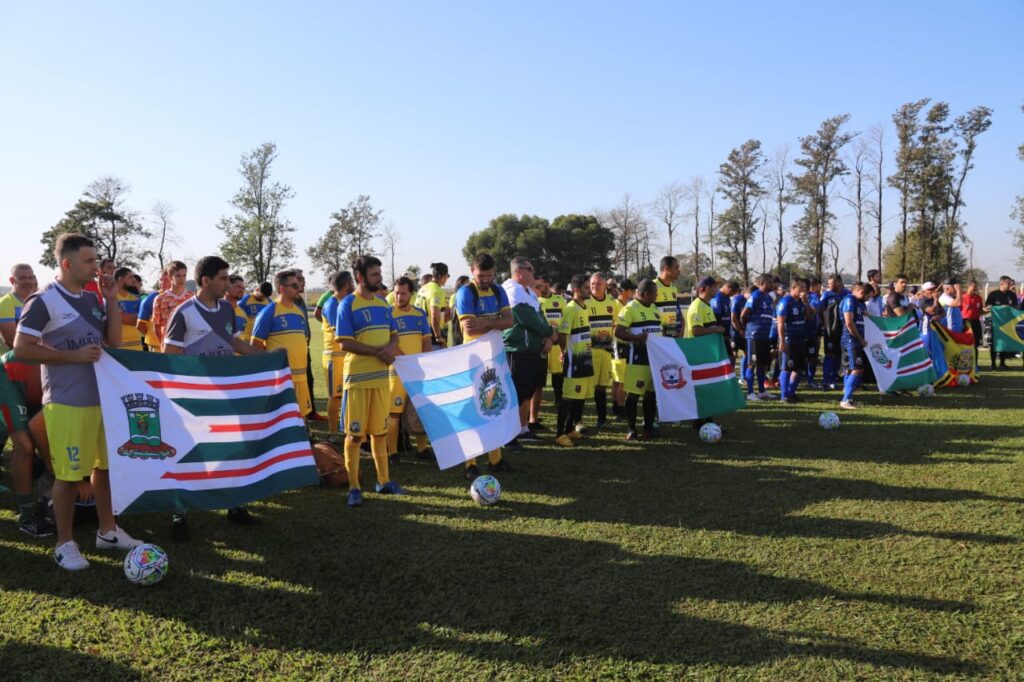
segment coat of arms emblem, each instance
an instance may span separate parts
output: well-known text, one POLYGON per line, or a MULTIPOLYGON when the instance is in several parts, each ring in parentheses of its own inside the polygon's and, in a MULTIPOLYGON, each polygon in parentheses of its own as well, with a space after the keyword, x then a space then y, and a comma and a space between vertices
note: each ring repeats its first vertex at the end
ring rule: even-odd
POLYGON ((151 395, 139 393, 123 395, 121 399, 125 407, 129 424, 130 440, 118 448, 118 455, 141 459, 165 459, 176 455, 176 449, 162 441, 159 412, 159 400, 151 395))
POLYGON ((479 404, 481 413, 485 416, 492 417, 501 413, 508 404, 508 397, 497 377, 497 371, 492 367, 488 367, 481 375, 479 382, 479 404))
POLYGON ((885 353, 884 347, 880 344, 877 343, 870 346, 869 350, 873 359, 886 369, 890 369, 892 366, 892 362, 885 353))

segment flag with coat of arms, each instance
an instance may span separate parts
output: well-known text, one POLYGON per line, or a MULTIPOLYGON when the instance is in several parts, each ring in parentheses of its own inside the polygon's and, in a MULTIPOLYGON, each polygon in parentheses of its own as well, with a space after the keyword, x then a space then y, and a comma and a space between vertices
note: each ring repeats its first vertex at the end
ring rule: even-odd
POLYGON ((692 338, 648 337, 647 346, 657 401, 659 419, 666 422, 701 419, 738 410, 746 406, 746 399, 737 382, 734 367, 725 349, 721 335, 715 334, 692 338))
POLYGON ((865 316, 864 324, 865 340, 868 345, 864 351, 873 370, 878 388, 881 393, 915 389, 923 384, 932 384, 936 378, 935 366, 924 341, 918 323, 908 313, 897 317, 887 317, 865 316))

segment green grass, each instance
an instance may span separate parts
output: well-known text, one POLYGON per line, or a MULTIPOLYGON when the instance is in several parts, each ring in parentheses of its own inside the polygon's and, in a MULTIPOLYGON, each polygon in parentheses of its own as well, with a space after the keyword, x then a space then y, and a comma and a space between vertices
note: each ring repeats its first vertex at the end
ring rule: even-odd
MULTIPOLYGON (((876 678, 966 677, 1017 678, 1024 674, 1022 481, 1024 477, 1024 371, 1016 370, 986 375, 974 388, 942 391, 933 399, 883 397, 863 391, 864 410, 842 414, 842 429, 829 435, 816 427, 817 413, 835 404, 817 392, 799 407, 760 403, 722 419, 726 438, 716 446, 701 445, 688 425, 666 429, 662 442, 645 446, 626 444, 619 428, 567 451, 538 446, 511 458, 525 470, 501 476, 505 496, 493 509, 473 506, 460 474, 408 460, 393 469, 394 477, 411 491, 407 498, 368 496, 363 509, 347 510, 342 490, 300 490, 252 505, 268 525, 258 530, 229 526, 220 513, 194 513, 192 544, 171 544, 167 514, 124 518, 130 532, 168 548, 173 572, 155 589, 134 588, 121 577, 120 558, 92 551, 88 527, 77 534, 94 566, 82 575, 63 574, 52 564, 50 542, 34 542, 18 533, 10 493, 0 497, 0 679, 485 679, 876 678)), ((364 461, 364 479, 372 483, 372 466, 364 461)))

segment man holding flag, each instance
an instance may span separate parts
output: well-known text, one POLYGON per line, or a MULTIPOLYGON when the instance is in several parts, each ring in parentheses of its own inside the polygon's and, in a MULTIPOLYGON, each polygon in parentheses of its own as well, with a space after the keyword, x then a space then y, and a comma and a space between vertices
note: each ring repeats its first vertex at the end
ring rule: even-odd
POLYGON ((1016 294, 1013 289, 1013 283, 1011 278, 1005 275, 1000 277, 998 289, 989 292, 985 301, 984 313, 992 314, 993 345, 990 350, 991 368, 996 369, 997 355, 999 360, 999 367, 1005 369, 1007 358, 1013 357, 1013 352, 997 351, 995 343, 998 329, 1000 325, 997 320, 997 316, 993 309, 998 306, 1005 306, 1009 309, 1018 309, 1016 294))

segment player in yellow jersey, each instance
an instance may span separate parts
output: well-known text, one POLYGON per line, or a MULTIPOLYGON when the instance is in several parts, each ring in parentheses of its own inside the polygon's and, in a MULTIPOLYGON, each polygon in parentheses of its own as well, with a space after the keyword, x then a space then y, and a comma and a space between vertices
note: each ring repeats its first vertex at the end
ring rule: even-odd
POLYGON ((590 277, 589 283, 590 295, 586 302, 588 319, 590 323, 594 372, 593 384, 597 419, 596 430, 600 430, 607 425, 607 392, 612 386, 612 363, 614 348, 614 327, 620 308, 620 303, 607 292, 607 279, 603 273, 597 272, 590 277))
POLYGON ((639 400, 643 396, 644 439, 658 436, 655 427, 656 403, 646 343, 649 336, 662 334, 663 324, 658 311, 654 304, 658 290, 655 282, 645 278, 639 283, 634 300, 624 307, 620 312, 615 329, 615 337, 627 345, 624 389, 627 394, 625 409, 629 429, 626 440, 639 440, 636 427, 639 400))
POLYGON ((677 337, 683 335, 683 321, 678 296, 679 292, 675 282, 680 276, 680 266, 677 259, 672 256, 666 256, 661 259, 659 275, 655 281, 657 290, 655 304, 661 317, 663 328, 663 336, 677 337))
MULTIPOLYGON (((244 331, 249 325, 249 319, 247 314, 240 304, 241 299, 245 296, 245 279, 240 275, 232 273, 229 277, 229 286, 224 297, 227 302, 231 304, 234 315, 235 323, 235 327, 240 333, 240 338, 244 335, 244 331)), ((248 343, 249 339, 243 338, 244 342, 248 343)))
POLYGON ((451 310, 443 289, 449 278, 448 266, 444 262, 431 263, 432 276, 431 280, 423 285, 417 293, 418 306, 427 314, 428 323, 432 337, 432 342, 435 347, 442 348, 447 345, 447 330, 451 315, 451 310))
POLYGON ((114 273, 114 278, 118 288, 116 300, 120 311, 120 318, 122 326, 121 339, 121 349, 142 351, 142 334, 136 327, 140 310, 141 300, 135 287, 135 276, 129 267, 119 267, 114 273))
POLYGON ((300 285, 294 270, 282 270, 275 275, 275 282, 278 293, 277 299, 269 302, 259 313, 254 323, 251 344, 259 348, 265 348, 269 350, 284 349, 287 353, 299 410, 304 417, 313 410, 306 376, 307 368, 307 319, 297 302, 300 290, 300 285))
POLYGON ((0 298, 0 351, 13 348, 17 325, 24 305, 30 295, 36 291, 38 284, 37 278, 30 264, 19 263, 12 267, 9 282, 11 286, 11 290, 0 298))
MULTIPOLYGON (((550 285, 545 276, 540 274, 535 274, 534 290, 538 297, 542 313, 550 325, 557 330, 561 323, 565 302, 563 298, 552 293, 550 285)), ((558 346, 548 352, 546 357, 547 371, 550 376, 556 410, 562 399, 563 383, 564 378, 562 370, 561 350, 558 346)), ((545 426, 540 422, 540 411, 543 401, 542 397, 544 386, 548 381, 544 381, 536 391, 531 402, 529 427, 534 431, 547 430, 545 426)))
MULTIPOLYGON (((398 332, 398 350, 400 355, 413 355, 433 351, 430 329, 425 311, 410 304, 414 283, 410 278, 403 276, 395 282, 393 290, 396 300, 392 313, 398 332)), ((390 407, 387 441, 390 465, 398 462, 399 454, 399 430, 403 413, 408 407, 408 396, 393 365, 389 369, 390 407)), ((416 456, 420 459, 432 459, 434 455, 430 448, 425 434, 416 434, 416 456)))
MULTIPOLYGON (((625 379, 626 357, 628 353, 628 345, 616 339, 614 350, 614 358, 612 364, 612 387, 614 404, 613 410, 618 420, 624 419, 625 415, 624 409, 626 394, 623 388, 623 383, 625 379)), ((619 312, 633 300, 636 290, 636 285, 627 278, 618 283, 618 292, 619 312)), ((617 313, 616 322, 618 317, 617 313)))
POLYGON ((328 396, 328 430, 330 434, 338 433, 340 426, 340 417, 344 391, 344 354, 341 350, 336 337, 337 316, 341 303, 354 289, 353 277, 348 270, 335 274, 332 278, 332 288, 327 297, 318 302, 323 339, 322 361, 326 380, 328 396))
POLYGON ((587 311, 587 299, 590 294, 588 277, 577 275, 570 280, 574 298, 565 306, 558 330, 564 377, 562 400, 558 407, 557 425, 555 443, 562 446, 571 446, 572 442, 583 437, 580 431, 585 400, 593 396, 593 379, 594 371, 591 341, 591 331, 587 311))
POLYGON ((239 305, 248 317, 248 324, 243 333, 243 340, 251 342, 252 333, 255 321, 259 314, 266 306, 270 304, 274 291, 273 285, 269 282, 263 282, 253 291, 243 296, 239 303, 239 305))

